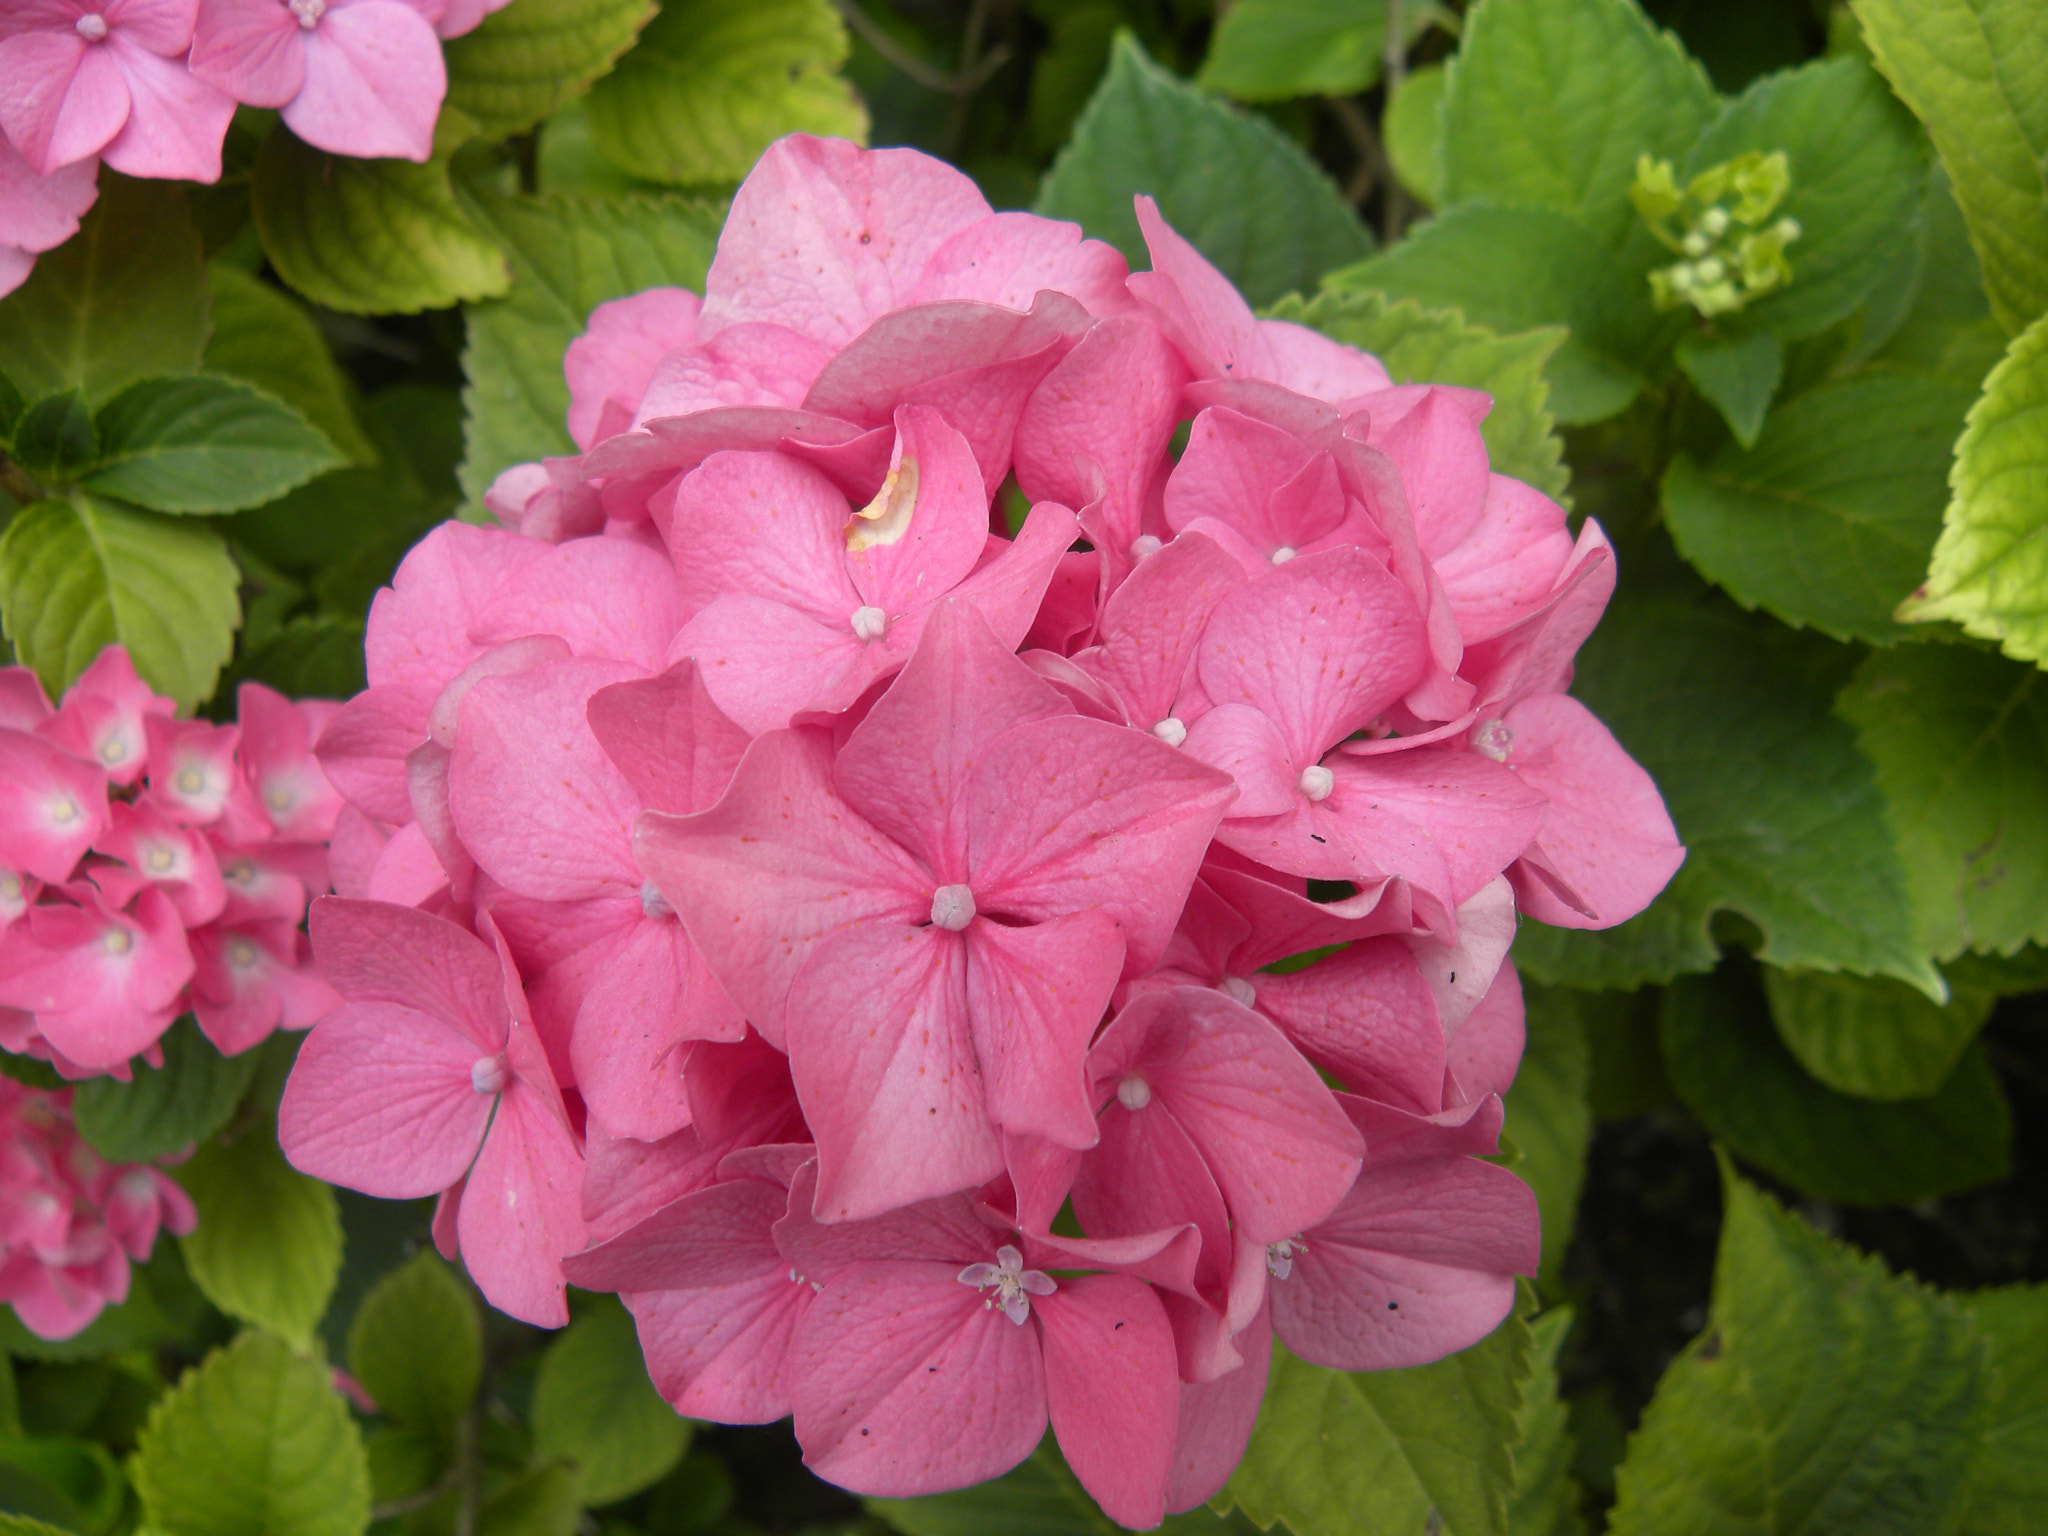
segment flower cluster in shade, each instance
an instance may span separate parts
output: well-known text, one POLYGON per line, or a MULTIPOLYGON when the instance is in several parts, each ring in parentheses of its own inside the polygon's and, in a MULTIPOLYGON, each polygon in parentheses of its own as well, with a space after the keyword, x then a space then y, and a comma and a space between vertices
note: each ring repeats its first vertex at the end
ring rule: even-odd
POLYGON ((237 104, 280 109, 285 126, 309 144, 340 155, 427 160, 447 83, 440 42, 469 31, 508 0, 10 0, 0 8, 0 294, 24 282, 37 254, 66 241, 94 200, 99 165, 136 177, 214 182, 220 178, 222 145, 237 104))
POLYGON ((171 1178, 150 1165, 109 1165, 78 1133, 72 1121, 70 1090, 44 1091, 0 1077, 0 1295, 30 1331, 45 1339, 65 1339, 85 1328, 106 1306, 121 1304, 128 1295, 131 1263, 147 1261, 161 1229, 181 1236, 192 1232, 196 1218, 190 1199, 171 1178))
POLYGON ((161 1036, 188 1011, 211 1042, 226 1055, 251 1049, 280 1027, 304 1029, 340 1001, 314 971, 301 925, 311 897, 328 889, 326 843, 341 803, 312 755, 312 744, 337 704, 289 700, 259 683, 241 685, 236 725, 176 719, 173 704, 139 679, 125 649, 109 646, 53 708, 33 672, 19 667, 0 670, 0 1049, 45 1060, 66 1077, 129 1076, 134 1058, 162 1065, 161 1036))
POLYGON ((1602 927, 1641 910, 1683 856, 1648 777, 1565 688, 1615 577, 1603 534, 1487 464, 1481 393, 1391 382, 1378 361, 1298 326, 1256 319, 1230 284, 1140 199, 1150 272, 1066 224, 991 210, 964 176, 919 154, 795 136, 772 146, 737 195, 702 294, 660 289, 601 306, 566 357, 576 455, 507 470, 488 497, 504 527, 443 526, 413 551, 369 617, 368 686, 320 736, 319 758, 345 799, 311 942, 344 1006, 311 1031, 282 1100, 281 1139, 300 1169, 384 1197, 440 1196, 435 1235, 501 1309, 541 1325, 565 1321, 564 1282, 622 1293, 663 1396, 693 1418, 758 1423, 790 1414, 811 1468, 860 1493, 914 1496, 999 1475, 1053 1430, 1078 1477, 1114 1519, 1142 1528, 1215 1492, 1245 1448, 1277 1338, 1305 1360, 1356 1370, 1432 1361, 1489 1333, 1538 1257, 1534 1199, 1492 1154, 1523 1042, 1520 986, 1506 954, 1518 917, 1602 927))

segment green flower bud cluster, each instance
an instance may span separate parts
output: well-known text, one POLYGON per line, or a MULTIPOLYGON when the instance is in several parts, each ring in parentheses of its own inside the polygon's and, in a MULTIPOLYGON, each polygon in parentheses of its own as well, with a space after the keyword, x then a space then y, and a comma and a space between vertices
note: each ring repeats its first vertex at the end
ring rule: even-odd
POLYGON ((1658 309, 1688 304, 1706 318, 1738 311, 1757 296, 1788 284, 1793 273, 1785 248, 1802 233, 1796 219, 1772 216, 1790 190, 1789 161, 1782 152, 1751 152, 1703 171, 1680 189, 1670 162, 1641 155, 1629 196, 1655 236, 1682 259, 1648 274, 1658 309))

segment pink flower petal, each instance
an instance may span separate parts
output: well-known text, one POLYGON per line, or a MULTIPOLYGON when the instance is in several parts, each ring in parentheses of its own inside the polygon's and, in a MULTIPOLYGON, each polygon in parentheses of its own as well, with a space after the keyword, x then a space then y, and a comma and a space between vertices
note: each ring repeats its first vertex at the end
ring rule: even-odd
POLYGON ((0 128, 36 175, 47 175, 63 165, 98 153, 126 122, 130 107, 128 84, 115 52, 104 44, 89 44, 67 27, 62 30, 21 32, 0 40, 0 128))
POLYGON ((333 153, 369 158, 398 157, 424 163, 431 155, 434 124, 447 86, 440 45, 432 27, 414 10, 398 0, 354 0, 329 8, 305 39, 305 81, 298 95, 283 108, 284 121, 305 141, 333 153))
POLYGON ((183 179, 207 183, 220 179, 222 145, 236 106, 232 98, 189 72, 182 59, 169 59, 129 42, 120 32, 112 33, 105 46, 117 50, 132 106, 120 130, 99 151, 105 164, 130 176, 183 179))
POLYGON ((458 1233, 464 1265, 492 1305, 519 1319, 544 1327, 559 1327, 569 1321, 559 1259, 582 1248, 585 1238, 579 1202, 583 1158, 568 1130, 523 1080, 515 1080, 499 1098, 497 1112, 465 1185, 458 1220, 458 1233))
POLYGON ((1089 1147, 1098 1138, 1084 1060, 1122 970, 1123 944, 1116 923, 1101 912, 1079 912, 1021 928, 981 921, 968 928, 967 1004, 973 1043, 985 1085, 987 1117, 1010 1133, 1040 1136, 1067 1147, 1089 1147))
POLYGON ((1042 1340, 1047 1403, 1052 1427, 1071 1470, 1107 1515, 1129 1529, 1148 1529, 1161 1522, 1174 1449, 1179 1392, 1174 1341, 1166 1313, 1150 1287, 1125 1275, 1094 1275, 1060 1281, 1058 1290, 1032 1306, 1042 1340))

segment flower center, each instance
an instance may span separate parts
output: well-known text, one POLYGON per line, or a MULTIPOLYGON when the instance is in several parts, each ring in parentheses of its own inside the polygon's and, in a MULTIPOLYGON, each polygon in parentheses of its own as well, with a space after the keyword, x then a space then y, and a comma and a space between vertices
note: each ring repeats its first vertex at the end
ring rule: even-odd
POLYGON ((1496 762, 1505 763, 1509 757, 1513 740, 1513 731, 1507 727, 1502 719, 1496 718, 1484 722, 1477 730, 1472 739, 1473 748, 1484 756, 1496 762))
POLYGON ((197 795, 205 789, 206 781, 203 772, 195 767, 186 767, 177 773, 175 783, 178 790, 187 795, 197 795))
POLYGON ((96 13, 88 13, 78 17, 74 27, 78 36, 89 42, 97 42, 107 35, 109 28, 104 16, 96 13))
POLYGON ((101 942, 103 950, 108 954, 117 956, 126 954, 134 947, 134 939, 131 933, 121 928, 113 928, 106 932, 101 942))
MULTIPOLYGON (((108 736, 100 743, 97 754, 104 765, 111 767, 123 763, 131 755, 130 744, 124 735, 117 733, 108 736)), ((81 18, 81 29, 85 19, 99 20, 97 17, 81 18)))
POLYGON ((326 9, 325 0, 287 0, 287 7, 297 20, 299 27, 309 30, 315 27, 326 9))
POLYGON ((1177 717, 1168 716, 1155 724, 1152 728, 1152 735, 1170 746, 1179 747, 1185 742, 1188 733, 1186 724, 1177 717))
POLYGON ((1161 539, 1155 535, 1145 534, 1134 539, 1129 547, 1129 553, 1134 561, 1141 561, 1153 554, 1163 547, 1161 539))
POLYGON ((168 848, 158 846, 150 849, 145 858, 148 869, 153 873, 161 874, 170 871, 176 864, 174 853, 168 848))
POLYGON ((673 916, 675 909, 669 904, 652 880, 643 883, 640 893, 640 900, 644 915, 650 918, 657 919, 673 916))
POLYGON ((1041 1271, 1023 1269, 1023 1256, 1015 1246, 1005 1245, 997 1250, 997 1264, 979 1263, 968 1266, 959 1272, 958 1281, 981 1290, 995 1287, 995 1295, 984 1300, 984 1308, 1000 1308, 1013 1323, 1022 1326, 1030 1315, 1029 1295, 1049 1296, 1058 1289, 1053 1279, 1041 1271))
POLYGON ((1121 1080, 1117 1089, 1117 1098, 1124 1108, 1134 1112, 1144 1109, 1151 1101, 1151 1090, 1148 1082, 1140 1076, 1130 1076, 1121 1080))
POLYGON ((1308 1245, 1302 1237, 1298 1236, 1269 1244, 1266 1251, 1266 1262, 1269 1273, 1273 1278, 1284 1281, 1290 1278, 1295 1258, 1300 1254, 1307 1251, 1308 1245))
POLYGON ((266 792, 265 798, 268 805, 275 812, 282 813, 290 811, 296 798, 289 786, 273 784, 266 792))
POLYGON ((228 956, 232 964, 239 969, 248 969, 254 966, 259 958, 256 946, 245 938, 237 938, 228 945, 228 956))
POLYGON ((0 901, 12 902, 20 900, 23 894, 23 886, 20 876, 13 870, 0 870, 0 901))
POLYGON ((881 608, 873 606, 862 606, 851 615, 850 626, 855 637, 863 642, 871 642, 882 637, 887 627, 887 615, 881 608))
POLYGON ((473 1063, 470 1073, 470 1078, 473 1089, 480 1094, 494 1095, 503 1091, 509 1079, 508 1065, 503 1054, 479 1058, 473 1063))
POLYGON ((1278 566, 1286 563, 1297 557, 1298 552, 1294 547, 1283 545, 1275 549, 1269 558, 1272 565, 1278 566))
POLYGON ((1248 1008, 1256 1003, 1256 991, 1252 983, 1242 976, 1231 975, 1225 977, 1219 985, 1219 991, 1248 1008))
POLYGON ((78 819, 81 814, 80 808, 75 800, 68 796, 62 796, 52 803, 50 810, 51 820, 58 825, 66 825, 78 819))
POLYGON ((241 859, 225 867, 222 872, 227 881, 238 886, 247 886, 253 884, 258 871, 251 860, 241 859))
POLYGON ((939 887, 934 893, 931 910, 931 923, 941 928, 956 932, 964 929, 976 916, 976 906, 972 890, 962 883, 939 887))
POLYGON ((1329 768, 1316 764, 1303 770, 1298 781, 1298 787, 1301 793, 1312 802, 1319 802, 1327 798, 1333 792, 1335 783, 1334 774, 1329 768))

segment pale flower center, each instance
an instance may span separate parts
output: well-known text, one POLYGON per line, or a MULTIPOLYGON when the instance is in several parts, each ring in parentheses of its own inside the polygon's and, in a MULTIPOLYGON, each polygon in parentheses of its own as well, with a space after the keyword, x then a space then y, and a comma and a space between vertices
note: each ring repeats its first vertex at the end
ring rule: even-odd
POLYGON ((1266 1260, 1269 1273, 1273 1278, 1284 1281, 1291 1277, 1294 1260, 1298 1255, 1307 1251, 1308 1246, 1304 1238, 1297 1236, 1267 1245, 1266 1260))
POLYGON ((287 7, 294 16, 302 29, 312 30, 324 14, 326 8, 325 0, 287 0, 287 7))
POLYGON ((976 906, 972 890, 963 883, 939 887, 934 893, 931 910, 931 921, 935 926, 956 932, 966 928, 976 915, 976 906))
POLYGON ((1494 761, 1503 763, 1508 760, 1513 742, 1513 733, 1500 718, 1485 721, 1475 733, 1472 739, 1472 745, 1480 754, 1494 761))
POLYGON ((79 818, 81 811, 76 801, 68 795, 61 797, 51 804, 50 819, 57 825, 67 825, 79 818))
POLYGON ((1303 770, 1298 781, 1298 787, 1301 793, 1312 802, 1319 802, 1329 797, 1335 786, 1334 773, 1328 768, 1317 763, 1303 770))
POLYGON ((1145 534, 1135 538, 1129 547, 1129 553, 1134 561, 1141 561, 1153 554, 1163 547, 1161 539, 1155 535, 1145 534))
POLYGON ((1021 1326, 1028 1320, 1030 1312, 1029 1295, 1049 1296, 1058 1289, 1053 1279, 1041 1271, 1023 1269, 1023 1256, 1015 1246, 1005 1245, 997 1250, 997 1264, 981 1263, 970 1265, 959 1272, 958 1281, 981 1290, 995 1287, 995 1295, 984 1300, 986 1309, 1000 1308, 1014 1324, 1021 1326))
MULTIPOLYGON (((126 737, 118 733, 109 736, 100 743, 98 755, 103 764, 111 767, 121 764, 130 756, 130 745, 126 737)), ((81 18, 81 28, 85 19, 98 20, 97 17, 81 18)))
POLYGON ((23 895, 23 886, 20 876, 12 870, 0 870, 0 901, 12 902, 20 900, 23 895))
POLYGON ((887 627, 887 616, 883 609, 873 606, 864 606, 854 611, 850 619, 850 626, 855 637, 863 642, 871 642, 882 637, 887 627))
POLYGON ((1125 1077, 1118 1085, 1117 1098, 1124 1108, 1133 1112, 1141 1110, 1148 1106, 1151 1100, 1151 1090, 1148 1082, 1140 1076, 1125 1077))
POLYGON ((265 799, 271 809, 279 813, 287 812, 293 807, 295 796, 289 785, 273 784, 266 792, 265 799))
POLYGON ((103 950, 108 954, 118 956, 127 954, 134 946, 134 936, 125 929, 115 928, 106 932, 101 942, 103 950))
POLYGON ((228 947, 228 957, 232 965, 239 969, 248 969, 254 966, 259 958, 256 946, 246 938, 237 938, 228 947))
POLYGON ((1186 724, 1175 716, 1168 716, 1155 724, 1152 728, 1152 735, 1170 746, 1179 747, 1185 742, 1188 733, 1186 724))
POLYGON ((160 846, 149 849, 145 861, 150 872, 158 874, 167 872, 174 868, 176 861, 174 854, 170 849, 160 846))
POLYGON ((1256 991, 1252 983, 1242 976, 1231 975, 1225 977, 1219 985, 1219 989, 1227 996, 1247 1007, 1253 1006, 1256 1001, 1256 991))
POLYGON ((650 880, 644 882, 640 892, 640 900, 644 915, 650 918, 657 919, 674 916, 674 908, 664 897, 654 882, 650 880))
POLYGON ((509 1071, 505 1057, 501 1054, 478 1058, 473 1064, 470 1073, 471 1086, 478 1094, 495 1095, 503 1091, 509 1079, 509 1071))
POLYGON ((196 767, 186 767, 177 773, 175 782, 178 790, 186 795, 196 795, 202 792, 206 786, 205 774, 196 767))
POLYGON ((257 870, 252 861, 243 858, 225 867, 222 872, 227 881, 238 886, 247 886, 253 884, 257 875, 257 870))
POLYGON ((78 36, 89 42, 97 42, 107 35, 109 28, 104 16, 96 13, 87 13, 79 17, 74 25, 78 36))
POLYGON ((1275 549, 1269 558, 1272 565, 1278 566, 1286 563, 1297 557, 1298 551, 1293 547, 1284 545, 1275 549))

